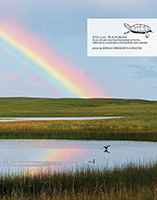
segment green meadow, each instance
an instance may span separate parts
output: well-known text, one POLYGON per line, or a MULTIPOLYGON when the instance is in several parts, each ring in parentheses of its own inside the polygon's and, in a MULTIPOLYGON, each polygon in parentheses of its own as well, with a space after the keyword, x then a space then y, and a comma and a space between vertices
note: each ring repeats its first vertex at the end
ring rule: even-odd
POLYGON ((2 122, 0 124, 0 139, 85 139, 102 140, 106 139, 111 140, 130 140, 153 141, 157 141, 157 101, 117 99, 55 99, 33 98, 0 98, 0 117, 69 117, 112 116, 125 116, 125 118, 115 119, 96 120, 80 121, 48 121, 2 122))
POLYGON ((72 172, 50 173, 46 174, 42 173, 32 175, 28 173, 29 174, 17 174, 4 176, 0 175, 0 199, 5 200, 44 200, 110 200, 155 200, 157 197, 157 164, 149 164, 146 166, 136 166, 130 165, 126 167, 118 168, 111 170, 107 169, 101 170, 93 170, 89 168, 76 171, 77 172, 72 172))

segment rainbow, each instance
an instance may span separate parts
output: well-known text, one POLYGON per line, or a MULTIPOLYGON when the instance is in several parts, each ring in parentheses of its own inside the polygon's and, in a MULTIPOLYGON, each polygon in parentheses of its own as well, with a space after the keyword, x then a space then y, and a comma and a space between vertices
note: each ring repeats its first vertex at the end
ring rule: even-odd
POLYGON ((73 67, 68 63, 64 61, 52 50, 52 46, 51 48, 43 42, 41 38, 39 38, 35 35, 31 34, 26 30, 21 25, 13 23, 5 23, 0 26, 0 47, 4 49, 7 53, 16 59, 22 64, 49 83, 59 91, 63 94, 69 97, 93 98, 102 98, 106 97, 95 85, 92 81, 90 81, 83 71, 75 67, 73 67))
MULTIPOLYGON (((44 173, 46 173, 50 171, 56 171, 61 169, 61 170, 67 167, 68 167, 69 163, 70 160, 76 164, 77 164, 77 159, 78 155, 81 156, 84 154, 84 150, 79 148, 70 149, 64 148, 60 149, 48 149, 48 150, 41 153, 39 157, 32 157, 30 158, 34 161, 37 161, 37 163, 44 162, 50 162, 55 163, 50 166, 41 166, 43 167, 38 166, 32 167, 31 164, 28 170, 28 164, 26 161, 26 169, 24 164, 23 168, 24 166, 24 172, 28 172, 32 175, 34 175, 41 172, 44 173), (61 163, 63 164, 60 164, 61 163)), ((29 161, 29 165, 31 162, 32 161, 29 161)), ((32 164, 34 164, 33 161, 32 164)))

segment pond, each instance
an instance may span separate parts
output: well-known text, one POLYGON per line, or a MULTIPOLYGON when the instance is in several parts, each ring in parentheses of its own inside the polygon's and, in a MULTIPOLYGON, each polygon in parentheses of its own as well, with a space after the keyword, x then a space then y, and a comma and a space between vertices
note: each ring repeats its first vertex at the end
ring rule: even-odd
POLYGON ((54 171, 73 170, 88 166, 92 168, 100 168, 100 169, 105 167, 109 168, 124 166, 130 163, 135 164, 145 164, 149 162, 157 162, 157 143, 153 142, 146 142, 124 141, 91 141, 69 140, 0 140, 0 173, 3 174, 11 173, 15 172, 16 173, 21 171, 26 172, 28 171, 33 174, 34 173, 42 171, 42 172, 46 172, 50 170, 54 171), (106 151, 102 146, 110 145, 106 151), (95 162, 92 161, 95 159, 95 162))
POLYGON ((4 122, 17 121, 53 121, 64 120, 62 121, 67 120, 94 120, 109 119, 120 118, 124 118, 120 116, 111 117, 113 116, 110 117, 0 117, 0 122, 4 122))

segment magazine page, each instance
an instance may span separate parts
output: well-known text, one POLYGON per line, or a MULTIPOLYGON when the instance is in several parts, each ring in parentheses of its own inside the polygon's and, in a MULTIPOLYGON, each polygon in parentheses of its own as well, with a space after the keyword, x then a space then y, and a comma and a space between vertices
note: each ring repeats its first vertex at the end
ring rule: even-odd
POLYGON ((6 0, 0 2, 0 199, 7 200, 114 200, 140 200, 157 199, 157 88, 157 2, 153 0, 148 1, 144 0, 62 0, 6 0))

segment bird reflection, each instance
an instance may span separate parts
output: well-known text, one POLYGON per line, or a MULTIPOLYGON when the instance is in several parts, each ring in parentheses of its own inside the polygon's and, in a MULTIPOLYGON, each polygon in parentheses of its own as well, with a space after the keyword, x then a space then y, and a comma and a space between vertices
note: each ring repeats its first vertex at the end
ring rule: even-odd
POLYGON ((103 152, 106 153, 110 153, 107 149, 103 152))

